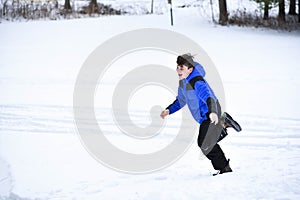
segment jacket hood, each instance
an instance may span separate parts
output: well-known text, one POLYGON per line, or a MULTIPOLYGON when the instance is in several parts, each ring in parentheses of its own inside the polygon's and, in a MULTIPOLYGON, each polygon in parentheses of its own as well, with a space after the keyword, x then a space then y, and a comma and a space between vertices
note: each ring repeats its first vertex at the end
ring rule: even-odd
POLYGON ((194 69, 188 77, 186 78, 188 81, 197 76, 205 77, 206 72, 205 71, 202 65, 197 62, 194 62, 194 69))

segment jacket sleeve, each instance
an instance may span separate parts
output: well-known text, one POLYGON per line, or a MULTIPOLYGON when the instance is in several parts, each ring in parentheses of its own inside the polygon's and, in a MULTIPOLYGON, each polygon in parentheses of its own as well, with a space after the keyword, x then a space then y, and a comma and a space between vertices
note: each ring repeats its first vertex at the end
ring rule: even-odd
POLYGON ((217 107, 216 102, 212 97, 208 97, 206 101, 208 108, 208 113, 217 113, 215 114, 219 113, 217 111, 217 107))
POLYGON ((216 105, 217 99, 214 94, 212 90, 209 86, 207 82, 205 81, 198 81, 195 85, 195 91, 198 97, 201 101, 207 105, 208 111, 206 112, 211 113, 218 113, 217 104, 216 105))
POLYGON ((174 113, 179 110, 186 105, 186 101, 184 96, 179 92, 177 98, 176 96, 176 100, 165 109, 169 109, 170 113, 168 114, 170 114, 174 113))

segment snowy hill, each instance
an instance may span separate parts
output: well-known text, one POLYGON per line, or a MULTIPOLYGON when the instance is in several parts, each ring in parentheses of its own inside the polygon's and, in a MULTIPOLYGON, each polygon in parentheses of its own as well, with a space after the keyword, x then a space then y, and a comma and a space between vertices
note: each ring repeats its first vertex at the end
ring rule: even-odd
MULTIPOLYGON (((0 89, 1 93, 0 104, 0 199, 300 199, 300 167, 300 129, 299 104, 300 98, 297 94, 300 85, 298 56, 300 40, 299 32, 281 32, 250 28, 224 27, 215 26, 202 18, 198 8, 174 9, 174 27, 170 26, 169 15, 115 16, 77 20, 4 23, 0 24, 0 89), (214 62, 222 80, 226 96, 226 109, 239 121, 243 128, 241 133, 230 132, 228 137, 220 143, 231 163, 234 173, 212 177, 213 170, 208 160, 201 155, 195 140, 187 152, 174 164, 162 170, 148 174, 136 175, 117 172, 100 164, 86 151, 77 135, 73 117, 73 94, 76 77, 85 60, 95 48, 115 35, 140 28, 157 28, 171 30, 182 34, 198 43, 207 53, 214 62)), ((105 105, 97 107, 97 117, 102 120, 105 127, 109 131, 106 135, 112 141, 129 151, 145 152, 142 141, 122 141, 118 131, 114 131, 117 126, 110 121, 111 116, 110 107, 105 105)), ((160 106, 164 107, 173 101, 174 96, 166 92, 158 95, 152 93, 145 97, 137 94, 137 101, 145 106, 130 107, 130 112, 138 122, 148 123, 151 104, 162 96, 160 106)), ((173 139, 177 132, 176 124, 180 124, 180 114, 168 117, 164 135, 152 138, 154 147, 145 146, 152 151, 157 147, 161 148, 173 139)), ((136 66, 146 64, 146 58, 139 57, 122 68, 125 72, 132 64, 136 66)), ((175 70, 175 60, 166 60, 158 56, 155 62, 170 63, 170 68, 175 70)), ((109 91, 114 89, 115 79, 108 79, 103 86, 109 91)), ((122 72, 117 72, 113 78, 122 77, 122 72)))

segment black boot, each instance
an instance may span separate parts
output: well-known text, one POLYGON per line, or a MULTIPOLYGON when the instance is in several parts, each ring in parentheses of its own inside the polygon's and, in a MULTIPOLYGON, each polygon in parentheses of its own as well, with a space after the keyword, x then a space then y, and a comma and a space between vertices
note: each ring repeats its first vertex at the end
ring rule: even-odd
POLYGON ((215 176, 216 176, 216 175, 230 172, 233 172, 229 164, 230 159, 228 159, 227 164, 223 169, 212 175, 215 176))
POLYGON ((230 127, 234 128, 237 132, 239 132, 243 129, 241 127, 228 113, 224 112, 222 116, 222 118, 224 125, 225 128, 230 127))
POLYGON ((229 163, 230 160, 228 158, 228 162, 226 166, 221 170, 220 170, 219 174, 228 173, 228 172, 232 172, 232 168, 231 170, 229 163))

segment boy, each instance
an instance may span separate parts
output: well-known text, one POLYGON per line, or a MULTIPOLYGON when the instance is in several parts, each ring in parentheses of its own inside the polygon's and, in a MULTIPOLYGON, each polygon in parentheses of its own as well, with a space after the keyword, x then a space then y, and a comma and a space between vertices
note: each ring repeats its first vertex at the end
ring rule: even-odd
POLYGON ((198 63, 193 61, 193 56, 190 54, 185 54, 177 57, 177 71, 179 78, 178 94, 175 101, 164 110, 160 115, 163 119, 167 116, 177 111, 187 104, 190 111, 195 120, 200 124, 198 139, 198 145, 204 154, 211 162, 215 170, 219 170, 219 174, 227 173, 232 171, 229 164, 229 159, 227 160, 221 148, 217 143, 224 138, 227 134, 226 128, 231 127, 237 131, 241 131, 240 125, 226 112, 222 114, 221 107, 213 91, 205 80, 204 81, 205 72, 202 66, 198 63))

